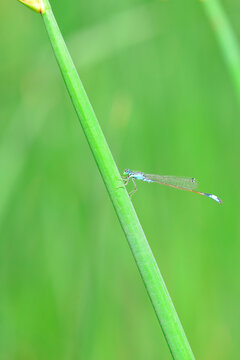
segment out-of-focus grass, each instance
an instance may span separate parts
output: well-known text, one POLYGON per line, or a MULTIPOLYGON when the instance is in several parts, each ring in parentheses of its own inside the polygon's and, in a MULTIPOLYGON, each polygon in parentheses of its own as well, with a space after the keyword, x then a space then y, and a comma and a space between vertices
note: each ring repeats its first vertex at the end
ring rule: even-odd
POLYGON ((226 64, 229 69, 229 71, 232 76, 232 80, 236 87, 236 91, 240 102, 240 53, 239 42, 233 27, 229 21, 225 10, 222 6, 220 0, 210 0, 206 1, 203 1, 203 5, 209 18, 210 23, 215 33, 222 51, 223 57, 225 58, 226 64))
MULTIPOLYGON (((237 181, 239 177, 239 110, 233 87, 213 33, 200 3, 186 1, 179 3, 161 2, 154 7, 140 2, 103 3, 69 3, 67 8, 62 0, 53 8, 83 79, 85 86, 119 166, 155 173, 194 176, 198 178, 203 191, 217 193, 223 200, 222 208, 208 199, 160 187, 154 184, 139 184, 139 190, 133 200, 196 356, 202 359, 226 359, 239 357, 238 341, 239 265, 239 193, 237 181), (105 52, 102 46, 94 46, 94 41, 105 43, 105 52), (128 29, 129 37, 123 37, 123 29, 128 29), (145 88, 139 88, 140 81, 145 83, 145 88)), ((162 336, 129 251, 79 127, 43 30, 40 18, 12 2, 2 8, 0 26, 1 33, 0 162, 1 177, 0 218, 0 358, 5 359, 142 359, 171 358, 162 336), (112 278, 116 284, 112 290, 112 278)), ((227 11, 234 26, 235 16, 240 6, 236 1, 228 5, 227 11)))

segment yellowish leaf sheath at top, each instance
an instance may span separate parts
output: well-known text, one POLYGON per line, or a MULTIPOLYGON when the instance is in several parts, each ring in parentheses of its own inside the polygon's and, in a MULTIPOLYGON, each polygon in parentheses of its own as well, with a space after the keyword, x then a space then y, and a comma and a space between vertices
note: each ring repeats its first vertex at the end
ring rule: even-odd
POLYGON ((38 13, 44 13, 46 9, 45 8, 44 2, 41 0, 17 0, 19 1, 33 10, 38 13))

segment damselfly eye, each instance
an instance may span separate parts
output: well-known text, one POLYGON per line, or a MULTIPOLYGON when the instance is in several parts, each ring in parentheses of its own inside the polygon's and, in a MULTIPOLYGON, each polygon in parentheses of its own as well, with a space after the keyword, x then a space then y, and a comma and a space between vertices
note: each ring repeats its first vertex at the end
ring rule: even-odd
POLYGON ((130 171, 130 169, 125 169, 124 172, 125 175, 129 175, 130 171))

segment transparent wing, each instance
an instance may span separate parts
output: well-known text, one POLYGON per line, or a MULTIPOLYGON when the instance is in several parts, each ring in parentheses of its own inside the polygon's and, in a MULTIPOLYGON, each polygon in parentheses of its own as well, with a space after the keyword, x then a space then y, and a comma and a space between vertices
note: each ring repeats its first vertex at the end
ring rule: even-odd
POLYGON ((148 179, 154 182, 155 182, 166 185, 175 186, 181 188, 190 190, 195 189, 198 185, 198 184, 196 180, 197 179, 185 177, 169 176, 165 176, 150 174, 144 174, 146 179, 148 179))

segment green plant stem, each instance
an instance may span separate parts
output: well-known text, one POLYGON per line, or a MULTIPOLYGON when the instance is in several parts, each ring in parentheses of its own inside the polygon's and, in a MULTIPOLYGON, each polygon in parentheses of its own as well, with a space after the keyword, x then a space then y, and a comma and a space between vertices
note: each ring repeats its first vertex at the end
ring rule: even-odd
POLYGON ((237 39, 234 32, 232 27, 225 13, 223 8, 218 0, 203 0, 202 3, 205 9, 214 30, 219 43, 227 66, 228 66, 233 82, 235 86, 239 102, 240 102, 240 50, 237 39))
POLYGON ((75 68, 55 19, 48 0, 44 0, 45 9, 42 14, 47 31, 58 63, 67 88, 78 116, 80 122, 108 192, 128 241, 143 280, 168 344, 174 359, 195 359, 179 319, 166 287, 136 214, 128 194, 123 185, 121 177, 101 129, 89 100, 75 68))

